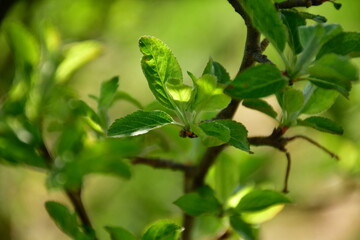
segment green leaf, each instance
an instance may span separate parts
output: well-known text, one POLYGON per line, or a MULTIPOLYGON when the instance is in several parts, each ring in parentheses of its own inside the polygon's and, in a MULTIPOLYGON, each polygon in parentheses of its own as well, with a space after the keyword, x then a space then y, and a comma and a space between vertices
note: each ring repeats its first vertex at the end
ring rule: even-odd
POLYGON ((194 111, 198 112, 203 111, 213 111, 222 109, 226 107, 230 102, 231 98, 223 93, 223 89, 217 86, 217 81, 215 76, 206 74, 200 78, 195 81, 196 90, 196 94, 192 102, 191 107, 194 111))
POLYGON ((312 62, 315 57, 322 46, 323 45, 332 38, 341 33, 342 29, 340 25, 334 24, 315 24, 317 25, 305 26, 301 26, 297 29, 299 29, 299 34, 300 42, 304 49, 302 53, 300 54, 295 66, 294 73, 290 73, 295 77, 302 74, 306 74, 308 67, 312 62))
POLYGON ((192 216, 198 216, 204 214, 216 214, 220 212, 221 210, 221 205, 214 195, 213 191, 210 187, 206 186, 205 186, 201 188, 196 192, 189 193, 184 195, 175 201, 174 204, 181 208, 183 211, 192 216))
POLYGON ((209 122, 204 122, 198 125, 198 126, 202 132, 197 131, 197 129, 193 129, 193 130, 201 139, 204 144, 209 147, 212 146, 217 146, 226 143, 230 140, 231 136, 230 129, 226 126, 216 121, 213 121, 209 122), (201 133, 203 132, 204 134, 201 133))
POLYGON ((312 83, 320 87, 327 89, 332 89, 336 90, 342 94, 346 97, 348 97, 351 86, 351 81, 354 81, 358 79, 358 72, 357 67, 352 64, 347 57, 333 54, 327 54, 317 61, 309 69, 310 76, 309 79, 312 83))
POLYGON ((266 101, 259 99, 246 99, 242 101, 242 105, 248 108, 256 110, 261 112, 275 119, 276 119, 277 115, 277 114, 274 110, 271 105, 269 105, 266 101))
POLYGON ((67 207, 57 202, 51 201, 47 201, 45 204, 46 209, 51 218, 53 219, 56 224, 64 233, 73 238, 76 238, 80 232, 77 220, 76 214, 69 211, 67 207))
POLYGON ((151 130, 162 127, 166 125, 174 123, 174 121, 171 116, 166 113, 162 111, 147 111, 139 110, 115 121, 110 127, 108 131, 108 136, 115 137, 121 137, 134 136, 147 133, 151 130))
POLYGON ((74 43, 66 47, 64 51, 64 59, 59 65, 57 69, 55 74, 55 78, 57 82, 63 82, 67 80, 73 72, 90 61, 99 56, 102 51, 103 47, 100 43, 96 41, 89 40, 81 42, 74 43))
POLYGON ((247 129, 240 123, 235 121, 229 120, 217 120, 213 122, 219 123, 227 127, 230 131, 230 138, 228 142, 228 144, 229 144, 237 148, 247 152, 250 152, 250 146, 247 139, 247 129))
POLYGON ((131 233, 125 229, 121 227, 111 227, 107 226, 106 228, 105 226, 106 231, 110 234, 111 238, 111 240, 136 240, 136 237, 131 233))
POLYGON ((273 65, 267 64, 262 64, 249 68, 240 74, 235 78, 231 84, 225 91, 233 97, 236 98, 257 98, 264 97, 268 96, 277 92, 287 84, 286 79, 282 75, 280 71, 273 65))
POLYGON ((34 167, 47 168, 47 165, 45 161, 38 153, 34 147, 30 146, 16 138, 12 138, 0 136, 0 159, 1 159, 11 164, 23 164, 34 167))
POLYGON ((178 240, 182 231, 183 231, 182 227, 178 226, 178 225, 168 221, 163 220, 157 222, 149 227, 142 237, 141 240, 178 240))
POLYGON ((29 66, 34 67, 37 65, 40 59, 40 48, 38 43, 34 37, 23 25, 16 23, 12 23, 7 25, 5 29, 10 47, 15 56, 16 65, 22 68, 29 67, 29 66))
POLYGON ((118 81, 119 83, 119 79, 118 77, 114 77, 109 80, 102 83, 101 86, 100 91, 100 95, 98 101, 98 108, 101 109, 107 110, 112 104, 116 95, 118 86, 119 86, 118 81))
POLYGON ((236 208, 237 211, 242 212, 253 212, 263 210, 267 208, 275 205, 280 204, 290 203, 291 201, 283 194, 275 191, 269 190, 254 190, 244 196, 240 201, 236 208))
POLYGON ((228 72, 226 70, 221 64, 217 62, 212 60, 212 58, 210 58, 203 72, 203 75, 210 74, 208 75, 213 75, 217 77, 217 82, 220 84, 229 84, 231 80, 230 81, 230 76, 228 72))
POLYGON ((147 80, 149 85, 150 89, 155 97, 161 104, 170 109, 175 109, 174 103, 172 103, 171 97, 166 89, 166 83, 170 80, 176 80, 180 83, 183 79, 181 69, 175 57, 172 53, 170 49, 161 41, 157 38, 148 36, 140 37, 139 44, 139 48, 143 55, 141 62, 142 69, 147 80))
POLYGON ((310 83, 304 88, 305 103, 301 111, 301 113, 308 114, 317 114, 322 112, 326 110, 332 106, 337 98, 339 94, 337 91, 320 88, 310 83))
POLYGON ((291 88, 287 88, 284 92, 282 96, 283 97, 282 102, 282 108, 288 113, 293 113, 298 111, 303 106, 304 98, 303 94, 301 91, 291 88))
POLYGON ((320 131, 335 134, 342 135, 343 133, 343 128, 331 120, 323 117, 313 116, 314 117, 310 117, 304 120, 298 120, 298 125, 303 126, 311 127, 320 131))
POLYGON ((341 33, 330 40, 325 44, 323 46, 320 50, 317 56, 317 58, 319 58, 326 54, 330 53, 334 53, 340 55, 347 55, 351 57, 360 57, 360 33, 354 32, 343 32, 341 33))
POLYGON ((278 52, 282 53, 284 49, 287 38, 286 31, 284 26, 281 21, 281 20, 272 0, 263 0, 260 5, 257 1, 249 0, 241 0, 241 2, 251 19, 254 26, 274 45, 278 52))
POLYGON ((299 26, 307 25, 305 20, 301 14, 295 11, 283 10, 281 10, 281 13, 282 19, 284 23, 287 27, 289 37, 288 40, 289 45, 295 54, 297 54, 301 52, 302 51, 302 47, 300 43, 298 29, 299 26))
POLYGON ((234 215, 230 217, 230 224, 233 229, 244 239, 247 240, 257 240, 254 230, 251 225, 247 223, 238 215, 234 215))

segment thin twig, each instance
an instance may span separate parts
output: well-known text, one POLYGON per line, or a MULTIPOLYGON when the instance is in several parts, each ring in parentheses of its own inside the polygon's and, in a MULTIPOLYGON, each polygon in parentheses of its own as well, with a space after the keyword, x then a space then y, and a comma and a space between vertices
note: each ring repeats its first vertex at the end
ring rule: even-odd
POLYGON ((88 234, 90 236, 94 236, 94 239, 96 239, 95 234, 95 232, 93 228, 90 220, 88 216, 82 200, 81 197, 81 189, 79 188, 80 189, 72 190, 66 189, 65 191, 73 206, 83 226, 84 232, 88 234))
MULTIPOLYGON (((64 189, 64 190, 69 199, 73 206, 81 222, 84 232, 95 238, 92 239, 97 240, 96 235, 91 223, 90 219, 88 216, 81 197, 81 188, 80 188, 72 190, 66 189, 64 189)), ((50 170, 54 162, 52 157, 45 143, 43 143, 41 148, 39 152, 42 154, 47 164, 50 170)))
POLYGON ((172 160, 157 159, 159 158, 153 159, 151 158, 137 157, 132 160, 132 164, 136 165, 137 164, 142 164, 150 166, 154 168, 164 169, 168 169, 176 171, 183 171, 185 172, 190 171, 195 168, 194 167, 194 166, 184 164, 171 161, 172 160))
POLYGON ((288 187, 288 183, 290 174, 291 166, 291 157, 290 153, 286 151, 285 153, 287 161, 285 177, 284 182, 284 187, 282 191, 283 193, 287 193, 289 192, 288 187))
POLYGON ((302 135, 296 135, 288 138, 286 138, 287 142, 293 141, 293 140, 297 139, 301 139, 305 140, 319 148, 331 156, 331 157, 337 159, 335 160, 340 160, 339 156, 337 155, 320 144, 312 139, 306 136, 302 135))

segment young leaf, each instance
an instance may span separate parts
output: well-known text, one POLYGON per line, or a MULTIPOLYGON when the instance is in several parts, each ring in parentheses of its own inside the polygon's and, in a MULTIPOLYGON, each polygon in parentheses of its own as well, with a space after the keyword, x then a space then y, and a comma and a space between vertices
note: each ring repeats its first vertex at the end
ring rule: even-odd
POLYGON ((237 214, 230 217, 230 224, 233 229, 245 240, 257 240, 254 230, 251 225, 245 222, 244 221, 240 216, 240 215, 237 215, 237 214))
POLYGON ((64 59, 59 65, 57 69, 55 74, 55 78, 57 82, 63 82, 67 80, 73 72, 82 66, 95 58, 101 54, 103 47, 99 42, 93 41, 87 40, 89 41, 85 41, 71 44, 65 49, 64 54, 64 59))
POLYGON ((241 0, 241 2, 252 21, 255 27, 274 45, 278 52, 282 53, 284 49, 287 38, 286 31, 284 26, 281 21, 278 13, 275 8, 274 4, 272 0, 263 0, 260 5, 257 1, 249 0, 241 0))
POLYGON ((228 144, 229 144, 237 148, 247 152, 250 152, 250 146, 247 139, 247 129, 240 123, 235 121, 229 120, 217 120, 213 122, 219 123, 227 127, 230 131, 230 138, 228 142, 228 144))
POLYGON ((256 110, 261 112, 275 119, 276 119, 277 115, 277 114, 274 110, 271 105, 269 105, 266 101, 259 99, 246 99, 242 101, 242 105, 248 108, 256 110))
POLYGON ((105 226, 106 231, 110 234, 111 238, 111 240, 136 240, 136 237, 131 233, 125 229, 121 227, 111 227, 107 226, 106 228, 105 226))
POLYGON ((220 212, 221 210, 221 205, 214 195, 213 191, 210 187, 206 186, 201 188, 196 192, 189 193, 184 195, 175 201, 174 204, 181 208, 183 211, 192 216, 198 216, 202 214, 215 214, 220 212))
POLYGON ((295 54, 297 54, 301 52, 302 51, 302 47, 300 43, 298 29, 299 26, 307 25, 305 20, 301 14, 295 11, 283 10, 281 10, 281 13, 282 19, 284 23, 287 27, 289 37, 288 40, 289 45, 295 54))
POLYGON ((314 85, 309 82, 307 86, 306 86, 304 90, 305 102, 304 106, 302 108, 301 113, 308 114, 317 114, 322 112, 326 110, 332 106, 337 98, 339 94, 337 91, 333 90, 326 89, 320 88, 314 85))
POLYGON ((108 131, 108 136, 115 137, 121 137, 134 136, 147 133, 151 130, 170 124, 175 123, 171 116, 166 113, 162 111, 147 111, 139 110, 115 121, 110 127, 108 131))
POLYGON ((317 61, 309 69, 310 76, 309 79, 312 83, 320 87, 327 89, 332 89, 336 90, 342 94, 346 97, 348 97, 351 86, 351 81, 354 81, 358 79, 358 72, 356 67, 350 62, 348 58, 344 56, 340 56, 333 54, 327 54, 317 61))
POLYGON ((294 71, 292 75, 296 76, 300 74, 306 74, 308 66, 309 66, 315 57, 322 46, 324 44, 332 38, 341 33, 342 29, 339 25, 335 24, 315 24, 317 25, 305 26, 301 26, 298 28, 299 32, 299 36, 301 45, 303 46, 303 50, 298 59, 296 63, 294 71))
POLYGON ((146 78, 148 82, 149 87, 155 97, 161 104, 170 109, 175 109, 174 103, 172 103, 171 97, 166 89, 166 83, 170 80, 177 80, 180 84, 183 78, 181 69, 175 57, 167 46, 160 40, 153 37, 148 36, 140 37, 139 44, 139 48, 143 55, 141 62, 142 69, 146 78))
POLYGON ((319 58, 326 54, 330 53, 334 53, 340 55, 347 55, 351 57, 360 57, 360 33, 354 32, 343 32, 341 33, 330 40, 321 48, 317 56, 317 58, 319 58))
POLYGON ((52 218, 58 227, 66 234, 71 237, 75 239, 78 235, 80 231, 79 228, 77 220, 76 214, 70 212, 67 207, 57 202, 51 201, 47 201, 45 204, 46 209, 51 218, 52 218))
POLYGON ((231 98, 223 93, 223 89, 217 86, 217 81, 215 76, 206 74, 200 78, 195 81, 196 90, 196 94, 192 101, 191 106, 192 109, 197 112, 204 111, 213 111, 222 109, 226 107, 230 102, 231 98))
POLYGON ((343 128, 331 120, 323 117, 313 116, 314 117, 310 117, 304 120, 299 120, 297 121, 298 125, 303 126, 311 127, 320 131, 335 134, 342 135, 343 133, 343 128))
POLYGON ((118 77, 114 77, 109 80, 104 82, 101 84, 100 95, 98 101, 98 108, 101 109, 107 110, 112 104, 116 95, 116 92, 119 85, 118 82, 119 82, 119 78, 118 77))
POLYGON ((256 98, 265 97, 269 95, 273 94, 277 92, 286 85, 287 81, 282 75, 280 71, 273 65, 267 64, 262 64, 250 68, 246 70, 236 77, 231 84, 225 91, 233 97, 236 98, 256 98))
POLYGON ((210 58, 203 72, 203 75, 210 74, 208 75, 213 75, 217 77, 217 82, 220 84, 229 84, 231 80, 230 81, 230 76, 228 72, 226 70, 221 64, 217 62, 212 60, 212 58, 210 58))
POLYGON ((259 211, 265 209, 274 205, 281 204, 290 203, 291 201, 283 194, 275 191, 269 190, 254 190, 249 193, 242 198, 236 208, 237 211, 242 212, 250 212, 259 211))
POLYGON ((159 221, 154 224, 152 224, 144 234, 141 239, 142 240, 178 240, 182 231, 183 231, 183 228, 179 226, 178 225, 168 221, 162 220, 163 221, 159 221))
POLYGON ((291 88, 287 88, 284 92, 282 96, 283 97, 282 102, 282 108, 288 113, 293 113, 299 111, 302 106, 304 101, 304 97, 302 92, 298 90, 291 88))

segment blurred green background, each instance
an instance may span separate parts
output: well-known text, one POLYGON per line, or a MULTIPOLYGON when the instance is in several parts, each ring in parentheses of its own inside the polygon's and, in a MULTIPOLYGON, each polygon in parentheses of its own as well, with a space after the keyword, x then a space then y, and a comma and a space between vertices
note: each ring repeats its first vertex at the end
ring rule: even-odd
MULTIPOLYGON (((37 36, 45 24, 51 23, 57 28, 64 43, 90 39, 103 43, 104 50, 101 56, 83 67, 73 75, 70 84, 78 93, 81 99, 93 105, 88 95, 98 93, 101 81, 120 75, 120 89, 129 93, 145 105, 154 101, 140 67, 140 53, 136 43, 141 35, 151 35, 163 40, 173 51, 184 71, 200 75, 210 56, 224 66, 234 77, 241 61, 245 35, 245 28, 242 20, 225 0, 71 0, 25 0, 16 2, 7 13, 0 29, 0 99, 6 95, 14 75, 14 62, 4 35, 2 26, 13 21, 22 22, 37 36)), ((360 86, 355 84, 349 101, 340 97, 335 105, 327 114, 345 128, 344 136, 334 136, 300 128, 292 129, 290 134, 301 133, 312 137, 341 156, 341 162, 336 162, 320 150, 300 140, 288 146, 293 156, 293 167, 290 179, 290 196, 295 199, 296 204, 286 207, 278 216, 264 224, 261 230, 261 240, 289 239, 296 240, 360 240, 360 86)), ((155 170, 145 166, 134 166, 133 178, 129 181, 107 176, 93 175, 86 179, 84 194, 85 204, 101 239, 109 239, 102 226, 123 226, 139 236, 145 226, 158 219, 166 218, 181 222, 181 211, 172 204, 182 193, 182 174, 164 170, 155 170)), ((0 165, 0 240, 64 240, 68 238, 58 230, 45 211, 44 202, 50 199, 68 203, 66 197, 59 191, 46 189, 44 184, 46 175, 32 170, 0 165)), ((236 159, 240 174, 239 180, 281 190, 285 164, 284 155, 269 148, 253 148, 255 154, 250 156, 230 149, 223 154, 228 158, 236 159)), ((343 7, 339 12, 330 4, 312 8, 308 11, 326 16, 329 23, 340 23, 346 31, 360 31, 360 1, 343 1, 343 7)), ((248 128, 250 136, 269 134, 276 124, 273 120, 256 112, 240 108, 235 117, 248 128)), ((186 140, 176 140, 177 131, 166 128, 168 141, 174 141, 170 146, 180 153, 187 151, 177 159, 183 161, 196 152, 196 146, 182 148, 186 140)), ((218 223, 209 217, 202 217, 197 226, 197 233, 208 237, 200 239, 216 239, 210 236, 218 230, 218 223)), ((135 110, 133 105, 122 102, 112 108, 111 121, 135 110)), ((280 62, 274 51, 270 47, 266 52, 275 63, 280 62)), ((360 61, 356 58, 355 62, 360 68, 360 61)))

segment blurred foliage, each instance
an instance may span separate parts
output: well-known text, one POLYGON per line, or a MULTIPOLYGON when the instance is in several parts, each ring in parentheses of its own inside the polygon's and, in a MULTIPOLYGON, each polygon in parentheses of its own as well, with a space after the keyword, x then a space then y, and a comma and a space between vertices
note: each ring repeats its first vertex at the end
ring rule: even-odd
MULTIPOLYGON (((3 106, 11 116, 7 121, 8 125, 0 124, 0 132, 13 141, 0 141, 0 150, 15 154, 13 164, 18 164, 15 159, 23 159, 26 164, 36 168, 46 168, 47 162, 29 147, 28 153, 17 150, 22 145, 41 146, 42 140, 33 124, 44 121, 47 127, 46 141, 50 143, 51 149, 64 159, 77 157, 90 160, 109 151, 100 145, 94 145, 109 122, 117 116, 122 116, 153 100, 140 68, 140 54, 137 48, 138 38, 143 35, 157 36, 171 46, 183 68, 200 75, 210 55, 225 66, 233 77, 236 73, 241 59, 245 33, 243 22, 226 1, 158 0, 76 0, 34 0, 16 2, 0 26, 0 102, 6 96, 12 99, 11 104, 3 106), (100 81, 120 75, 119 90, 130 94, 141 103, 127 101, 113 104, 109 115, 97 120, 93 118, 88 106, 96 108, 98 104, 89 95, 99 96, 100 81), (66 133, 89 139, 84 146, 73 144, 66 133), (52 117, 44 120, 40 118, 44 110, 52 117), (17 118, 19 111, 25 112, 28 119, 17 118), (13 39, 12 45, 7 44, 6 34, 13 39), (71 149, 80 155, 70 154, 63 149, 71 149), (24 105, 24 98, 31 99, 30 105, 24 105), (49 85, 54 84, 55 88, 48 92, 49 85), (9 92, 10 86, 19 85, 9 92), (40 63, 41 69, 32 67, 40 63), (71 67, 79 67, 86 63, 80 70, 71 67), (60 136, 59 130, 67 129, 60 136), (16 136, 9 134, 13 131, 17 132, 16 136), (95 56, 100 56, 88 64, 95 56), (93 132, 88 136, 89 128, 93 132), (59 99, 59 95, 67 97, 59 99)), ((116 171, 109 162, 107 166, 84 170, 84 165, 67 168, 90 172, 114 170, 115 174, 125 177, 132 174, 131 181, 108 177, 91 175, 85 179, 85 201, 101 239, 109 239, 103 227, 110 224, 123 227, 140 236, 145 226, 158 219, 170 217, 180 222, 180 210, 171 203, 181 196, 182 175, 164 170, 155 170, 145 166, 130 167, 124 161, 124 167, 116 171)), ((328 114, 344 127, 344 136, 321 135, 311 130, 305 130, 301 127, 291 130, 310 134, 340 155, 341 161, 337 163, 318 150, 302 142, 290 145, 294 163, 291 179, 291 195, 303 204, 317 202, 337 201, 336 194, 359 193, 360 159, 360 90, 359 85, 354 85, 349 100, 339 98, 328 114)), ((56 230, 46 213, 43 204, 50 197, 43 188, 45 182, 52 186, 66 184, 59 174, 45 180, 45 175, 19 168, 15 171, 11 167, 0 165, 0 235, 6 239, 30 240, 45 236, 49 239, 68 239, 56 230)), ((244 189, 255 184, 274 189, 281 189, 285 161, 284 156, 274 150, 254 148, 254 156, 235 149, 226 149, 209 174, 207 181, 224 203, 234 192, 246 193, 236 189, 239 185, 244 189), (236 171, 231 171, 227 163, 232 163, 236 171)), ((179 162, 188 162, 201 156, 204 148, 197 139, 188 141, 178 137, 178 130, 166 126, 160 131, 156 131, 143 139, 147 154, 166 158, 176 156, 179 162)), ((359 20, 360 2, 344 2, 341 11, 337 11, 329 4, 309 9, 312 13, 327 16, 328 22, 339 22, 348 31, 360 31, 359 20)), ((195 236, 211 235, 222 230, 220 220, 207 216, 201 216, 198 221, 195 236)), ((281 65, 274 49, 270 48, 266 52, 271 60, 281 65)), ((245 124, 251 135, 254 129, 264 128, 264 136, 268 128, 254 124, 245 124)), ((240 108, 237 116, 252 118, 252 114, 240 108)), ((103 144, 116 152, 117 144, 103 144)), ((51 198, 60 199, 63 197, 50 192, 51 198)), ((233 225, 242 224, 233 219, 233 225)), ((63 162, 59 159, 60 173, 63 162)), ((360 67, 360 60, 355 63, 360 67)))

